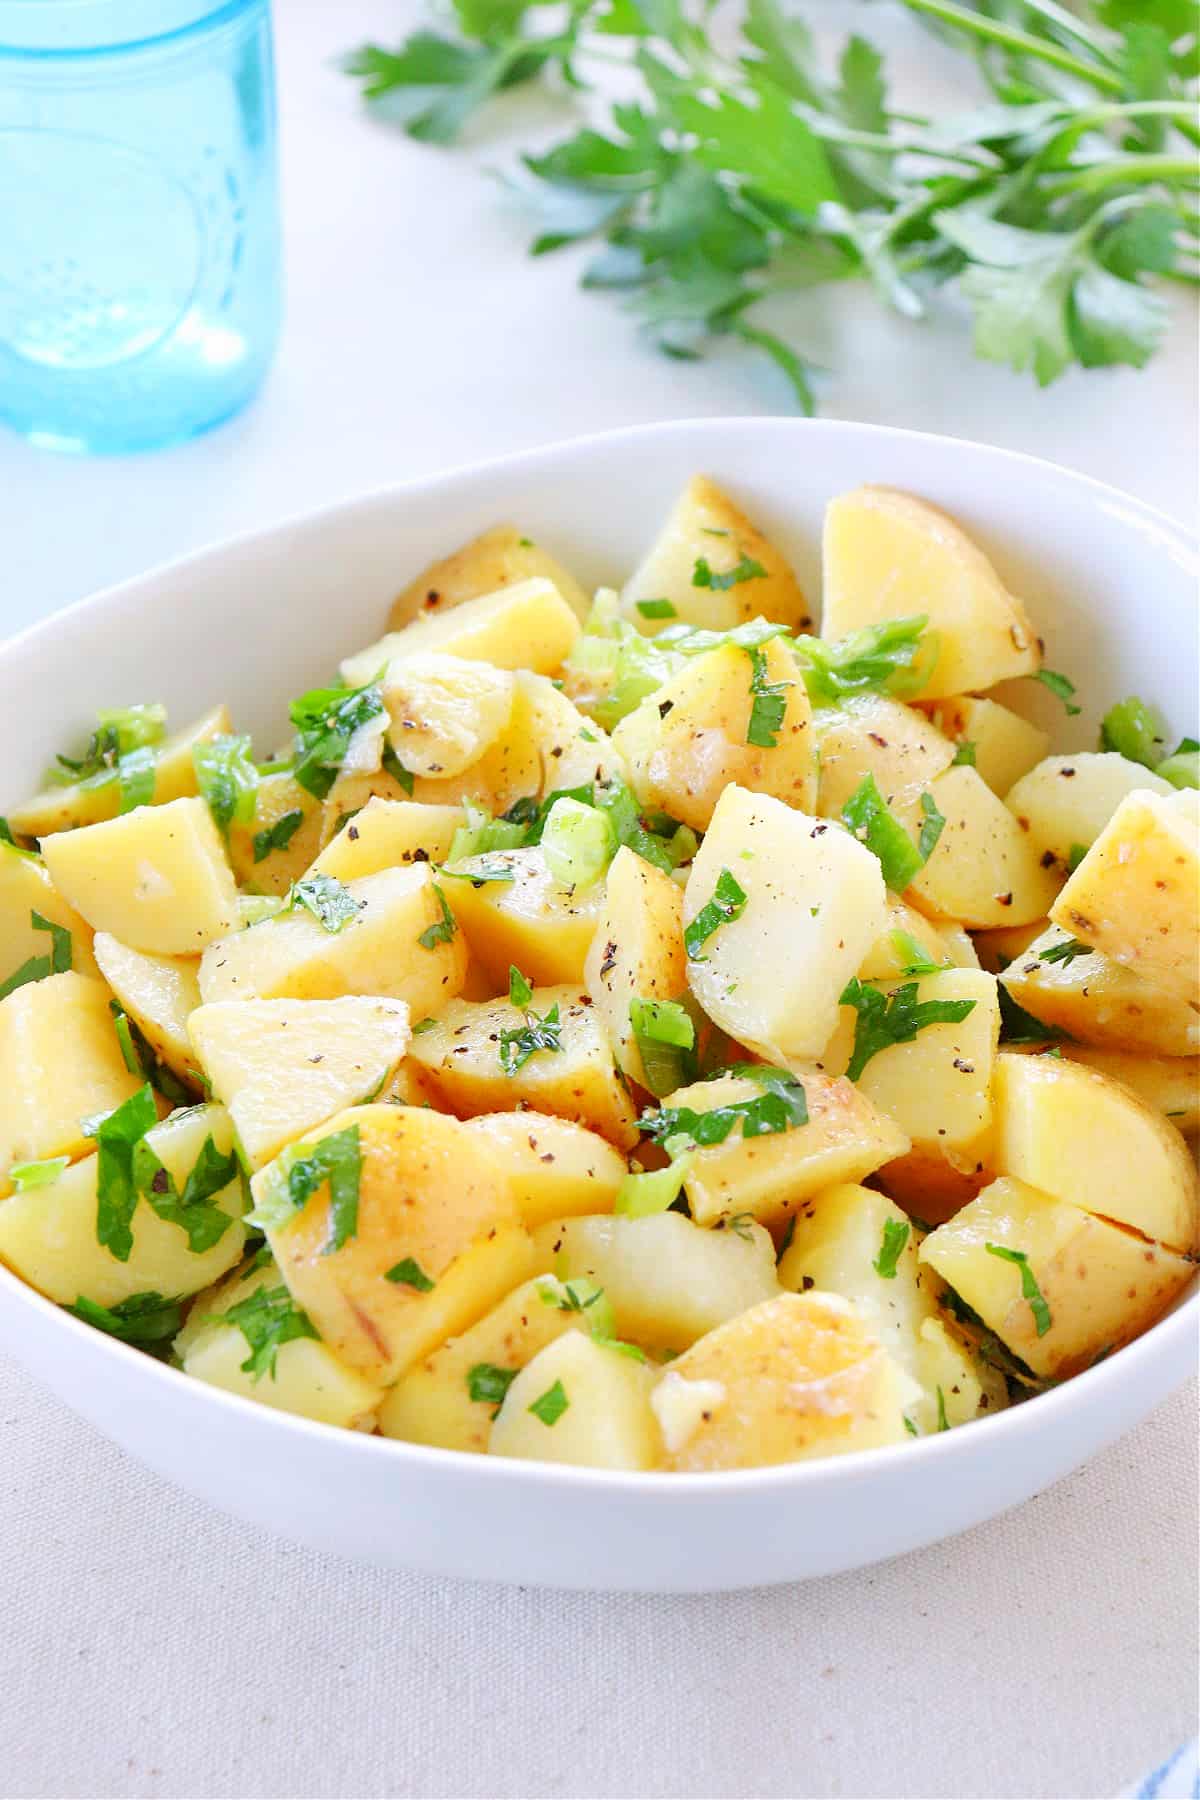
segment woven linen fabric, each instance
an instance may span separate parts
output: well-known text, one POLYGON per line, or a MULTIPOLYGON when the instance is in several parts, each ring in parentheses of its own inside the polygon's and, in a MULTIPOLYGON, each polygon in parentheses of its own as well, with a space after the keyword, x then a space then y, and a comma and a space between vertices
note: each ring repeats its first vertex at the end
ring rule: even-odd
POLYGON ((298 1548, 217 1514, 139 1468, 12 1367, 0 1362, 0 1791, 6 1799, 383 1800, 600 1800, 747 1800, 830 1796, 1082 1800, 1120 1793, 1195 1730, 1197 1659, 1196 1387, 1181 1391, 1117 1446, 1027 1505, 952 1541, 876 1568, 785 1588, 709 1597, 606 1596, 509 1589, 376 1570, 298 1548))

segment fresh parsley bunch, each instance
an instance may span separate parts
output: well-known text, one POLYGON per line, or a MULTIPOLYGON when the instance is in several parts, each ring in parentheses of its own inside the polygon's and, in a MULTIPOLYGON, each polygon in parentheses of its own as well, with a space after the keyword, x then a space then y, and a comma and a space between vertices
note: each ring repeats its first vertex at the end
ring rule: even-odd
POLYGON ((368 44, 347 59, 346 71, 415 138, 446 145, 491 95, 549 73, 587 98, 589 123, 546 153, 525 155, 516 184, 539 218, 533 255, 588 239, 598 247, 582 273, 584 287, 614 291, 663 352, 694 360, 715 336, 736 336, 775 360, 805 411, 813 409, 809 369, 801 351, 757 320, 754 309, 767 297, 861 276, 904 317, 921 317, 933 287, 955 281, 972 308, 976 352, 1050 384, 1070 365, 1144 364, 1156 349, 1167 319, 1160 279, 1197 282, 1199 0, 972 0, 903 0, 977 70, 989 95, 976 109, 932 120, 891 107, 881 55, 863 35, 848 38, 833 76, 820 66, 807 25, 773 0, 747 0, 730 48, 716 47, 706 5, 670 0, 453 0, 452 31, 420 30, 393 52, 368 44), (614 59, 632 96, 613 102, 596 89, 614 59))

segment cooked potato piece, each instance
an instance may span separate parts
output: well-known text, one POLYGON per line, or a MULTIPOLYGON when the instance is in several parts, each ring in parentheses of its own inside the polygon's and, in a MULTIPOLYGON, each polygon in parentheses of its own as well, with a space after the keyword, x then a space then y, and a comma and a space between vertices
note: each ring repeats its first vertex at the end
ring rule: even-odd
POLYGON ((655 1375, 647 1364, 579 1332, 563 1333, 538 1353, 512 1382, 491 1432, 489 1452, 494 1455, 619 1470, 647 1470, 658 1464, 660 1439, 649 1401, 655 1375))
POLYGON ((288 1288, 334 1354, 371 1379, 389 1383, 443 1341, 470 1326, 531 1272, 532 1251, 528 1235, 520 1225, 503 1171, 459 1122, 425 1109, 381 1104, 352 1108, 329 1121, 320 1134, 295 1144, 251 1179, 256 1209, 288 1288), (327 1177, 295 1212, 289 1197, 295 1165, 313 1158, 330 1139, 352 1131, 357 1134, 357 1197, 351 1229, 339 1246, 327 1177))
POLYGON ((947 821, 935 848, 907 891, 908 900, 937 920, 946 916, 974 929, 1016 925, 1046 916, 1059 886, 1052 871, 1044 867, 1015 818, 969 765, 949 768, 929 785, 935 804, 947 821))
POLYGON ((1005 1409, 1009 1403, 1007 1384, 1003 1376, 989 1365, 942 1319, 930 1318, 921 1323, 919 1349, 920 1380, 934 1406, 934 1423, 925 1429, 941 1428, 937 1410, 940 1403, 948 1429, 1005 1409))
POLYGON ((652 1398, 665 1445, 664 1469, 678 1473, 770 1465, 866 1449, 901 1441, 906 1434, 904 1415, 921 1393, 888 1354, 865 1319, 841 1296, 814 1291, 803 1294, 786 1293, 757 1305, 713 1331, 679 1357, 659 1379, 652 1398))
POLYGON ((430 613, 346 659, 341 666, 342 680, 354 688, 378 679, 394 660, 433 651, 510 670, 531 669, 540 674, 553 674, 565 658, 580 630, 580 621, 552 581, 538 576, 462 602, 447 612, 430 613))
MULTIPOLYGON (((573 1120, 598 1132, 623 1149, 631 1146, 637 1139, 634 1109, 617 1074, 608 1038, 590 998, 571 985, 534 988, 527 1015, 505 998, 487 1003, 451 1002, 434 1026, 414 1037, 409 1055, 442 1105, 463 1117, 492 1112, 508 1112, 518 1105, 573 1120), (510 1073, 501 1060, 501 1034, 531 1031, 530 1019, 543 1023, 557 1007, 558 1018, 549 1025, 558 1047, 540 1047, 510 1073)), ((517 1057, 533 1040, 515 1041, 512 1056, 517 1057)))
POLYGON ((94 945, 96 961, 115 998, 147 1040, 156 1057, 184 1081, 197 1087, 199 1070, 188 1033, 188 1016, 199 1006, 198 961, 194 958, 155 956, 131 949, 107 933, 97 932, 94 945))
POLYGON ((533 789, 542 793, 627 778, 628 772, 623 757, 607 734, 579 710, 570 699, 543 675, 524 672, 517 674, 517 698, 515 710, 538 756, 539 770, 533 789))
POLYGON ((1049 910, 1051 920, 1147 980, 1188 1003, 1200 999, 1200 821, 1193 793, 1182 792, 1165 799, 1144 786, 1126 797, 1049 910))
POLYGON ((1170 1120, 1181 1133, 1188 1135, 1200 1130, 1200 1059, 1193 1057, 1174 1058, 1146 1056, 1076 1044, 1063 1047, 1063 1053, 1069 1060, 1082 1063, 1131 1088, 1148 1107, 1170 1120))
POLYGON ((261 777, 256 793, 254 818, 248 824, 232 823, 228 838, 228 856, 238 883, 254 893, 282 895, 308 868, 318 848, 323 822, 322 804, 298 784, 290 772, 283 769, 261 777))
POLYGON ((585 1328, 582 1316, 544 1301, 545 1277, 524 1282, 474 1325, 409 1368, 387 1395, 380 1411, 379 1428, 383 1436, 475 1453, 487 1452, 498 1398, 472 1398, 472 1371, 477 1371, 474 1388, 498 1397, 494 1370, 512 1378, 547 1345, 568 1331, 585 1328))
MULTIPOLYGON (((115 818, 120 808, 120 785, 115 775, 107 780, 94 777, 81 783, 48 789, 8 813, 9 826, 17 836, 40 837, 115 818)), ((153 804, 160 805, 199 792, 192 753, 196 746, 233 729, 226 707, 219 706, 175 735, 166 738, 156 750, 153 804)))
POLYGON ((665 1350, 684 1348, 726 1320, 778 1292, 774 1247, 767 1232, 747 1218, 739 1219, 737 1229, 705 1230, 679 1213, 667 1212, 638 1218, 621 1215, 561 1219, 544 1225, 533 1235, 536 1265, 566 1281, 586 1277, 601 1286, 613 1309, 618 1336, 665 1350))
POLYGON ((518 967, 532 982, 550 985, 582 982, 586 959, 605 909, 605 889, 601 881, 586 889, 565 887, 550 874, 542 848, 537 847, 489 852, 457 861, 444 877, 444 892, 475 959, 498 989, 507 986, 509 966, 518 967), (511 870, 512 880, 489 880, 489 871, 511 870))
POLYGON ((798 631, 812 626, 808 607, 792 570, 774 546, 718 486, 703 476, 695 476, 680 496, 652 548, 627 584, 622 597, 623 611, 643 630, 653 634, 662 624, 639 611, 638 603, 666 599, 675 610, 664 622, 676 620, 711 629, 728 629, 757 616, 781 622, 798 631), (740 577, 728 585, 721 580, 737 570, 740 577))
MULTIPOLYGON (((745 1213, 767 1225, 782 1225, 809 1197, 839 1182, 857 1182, 908 1150, 909 1141, 901 1129, 847 1080, 806 1068, 800 1071, 808 1115, 807 1124, 744 1138, 739 1124, 723 1142, 691 1151, 684 1183, 694 1219, 703 1224, 745 1213)), ((685 1107, 700 1113, 761 1098, 765 1089, 750 1077, 725 1075, 682 1088, 662 1102, 665 1108, 685 1107)))
MULTIPOLYGON (((972 1010, 959 1022, 934 1022, 919 1029, 911 1041, 891 1044, 873 1055, 857 1080, 860 1091, 903 1130, 918 1155, 961 1156, 972 1151, 992 1123, 991 1086, 1000 1026, 995 977, 978 970, 954 969, 915 979, 917 1004, 971 1002, 972 1010)), ((897 985, 890 982, 883 991, 895 994, 897 985)))
POLYGON ((998 928, 975 933, 973 941, 980 965, 991 972, 998 974, 1023 955, 1047 929, 1048 919, 1040 919, 1019 926, 998 928))
POLYGON ((54 885, 95 930, 105 930, 134 949, 180 957, 197 953, 235 927, 238 918, 237 891, 221 838, 203 799, 185 797, 160 805, 141 807, 119 817, 43 839, 43 856, 54 885))
POLYGON ((260 1167, 294 1139, 310 1132, 340 1111, 373 1100, 394 1078, 409 1043, 409 1011, 404 1001, 363 996, 325 1000, 281 999, 224 1001, 197 1007, 190 1020, 191 1039, 216 1097, 229 1108, 244 1153, 252 1168, 260 1167))
MULTIPOLYGON (((856 1184, 839 1184, 813 1196, 797 1215, 792 1240, 779 1262, 778 1276, 781 1286, 790 1292, 818 1291, 840 1295, 870 1324, 897 1363, 913 1378, 919 1380, 921 1325, 937 1316, 933 1280, 922 1272, 918 1259, 919 1237, 905 1214, 884 1195, 856 1184)), ((933 1420, 913 1415, 923 1426, 933 1420)))
POLYGON ((697 830, 706 830, 722 791, 731 784, 770 795, 809 812, 815 803, 817 770, 811 707, 793 657, 776 638, 760 647, 762 681, 776 690, 785 707, 779 726, 756 735, 773 741, 748 741, 756 694, 750 683, 756 678, 755 665, 745 651, 729 644, 695 658, 620 722, 612 740, 629 765, 631 783, 642 807, 664 811, 697 830))
POLYGON ((630 1018, 631 1002, 636 999, 664 1001, 676 999, 687 990, 687 966, 682 934, 682 893, 675 881, 624 846, 619 850, 608 871, 602 912, 584 964, 586 986, 606 1029, 619 1067, 632 1080, 646 1087, 646 1075, 630 1018))
POLYGON ((398 804, 410 800, 429 808, 462 808, 468 801, 495 814, 503 813, 517 800, 540 791, 542 764, 530 713, 518 687, 509 723, 479 758, 458 776, 433 778, 412 777, 404 784, 385 770, 340 774, 322 805, 321 850, 374 798, 398 804))
POLYGON ((370 1430, 384 1392, 332 1355, 305 1320, 309 1334, 287 1338, 255 1368, 256 1323, 269 1325, 274 1319, 304 1317, 294 1305, 273 1260, 261 1264, 256 1260, 197 1298, 173 1346, 186 1374, 275 1409, 344 1428, 370 1430), (248 1307, 253 1343, 239 1323, 226 1323, 224 1317, 231 1309, 248 1307))
POLYGON ((1159 988, 1096 950, 1089 954, 1046 959, 1046 955, 1073 941, 1074 934, 1053 924, 1004 970, 1000 980, 1020 1006, 1048 1026, 1066 1031, 1071 1037, 1101 1047, 1172 1056, 1194 1055, 1200 1048, 1200 1005, 1159 988))
POLYGON ((1200 1248, 1200 1213, 1195 1166, 1179 1133, 1171 1123, 1142 1103, 1127 1087, 1094 1070, 1065 1060, 1005 1053, 997 1057, 993 1090, 996 1121, 996 1154, 998 1169, 1056 1198, 1073 1201, 1087 1211, 1128 1226, 1150 1238, 1186 1253, 1200 1248))
POLYGON ((946 919, 938 919, 938 930, 953 964, 958 968, 978 969, 982 966, 971 935, 964 927, 946 919))
POLYGON ((306 910, 298 908, 268 918, 213 944, 200 961, 200 991, 205 1001, 277 998, 324 1000, 357 994, 406 1000, 416 1020, 436 1011, 460 991, 467 964, 467 948, 427 864, 385 870, 347 885, 345 892, 360 905, 355 917, 333 932, 306 910))
POLYGON ((456 831, 465 823, 465 811, 459 806, 427 805, 372 797, 325 846, 312 864, 311 872, 328 874, 344 884, 395 866, 416 863, 441 863, 447 858, 456 831))
POLYGON ((586 591, 548 551, 510 524, 500 524, 485 531, 449 555, 435 560, 404 588, 393 603, 387 620, 390 633, 400 630, 417 618, 443 614, 467 601, 540 577, 550 581, 581 619, 586 615, 589 603, 586 591))
POLYGON ((1174 792, 1171 785, 1142 766, 1115 753, 1082 753, 1045 757, 1009 789, 1005 799, 1039 857, 1051 857, 1065 870, 1076 847, 1090 848, 1128 794, 1140 789, 1167 796, 1174 792))
POLYGON ((719 800, 708 833, 691 867, 684 898, 684 925, 692 926, 705 908, 722 905, 724 888, 734 904, 696 948, 688 964, 689 985, 708 1016, 737 1040, 777 1059, 819 1057, 837 1025, 839 996, 886 926, 885 888, 878 859, 847 832, 788 807, 777 799, 730 785, 719 800))
POLYGON ((873 776, 882 798, 911 836, 916 837, 922 822, 921 795, 930 790, 933 779, 952 765, 955 747, 918 711, 880 695, 866 694, 849 698, 836 707, 819 709, 814 718, 819 743, 820 765, 819 813, 825 818, 840 818, 845 806, 867 775, 873 776))
POLYGON ((920 1255, 1036 1375, 1058 1379, 1086 1368, 1103 1353, 1134 1338, 1154 1320, 1192 1277, 1193 1267, 1187 1260, 1075 1205, 1053 1197, 1017 1179, 1004 1176, 923 1241, 920 1255), (1016 1253, 1026 1266, 989 1251, 988 1244, 1016 1253), (1031 1299, 1022 1291, 1026 1267, 1038 1292, 1031 1299))
POLYGON ((962 695, 931 704, 928 709, 935 727, 964 751, 986 784, 1000 797, 1006 796, 1015 784, 1045 756, 1051 743, 1047 733, 994 700, 970 695, 962 695))
POLYGON ((939 656, 921 692, 928 699, 972 693, 1036 671, 1041 662, 1035 634, 1021 602, 1006 590, 988 559, 954 521, 930 503, 890 488, 867 486, 837 497, 827 507, 824 532, 822 636, 833 639, 887 620, 924 614, 939 637, 939 656))
MULTIPOLYGON (((118 1260, 97 1238, 99 1156, 90 1155, 66 1169, 51 1183, 0 1200, 0 1258, 32 1286, 56 1302, 71 1306, 81 1297, 111 1308, 137 1294, 158 1293, 169 1299, 189 1295, 213 1283, 240 1260, 246 1236, 241 1220, 246 1205, 236 1167, 229 1184, 212 1195, 210 1204, 231 1220, 208 1249, 192 1252, 187 1233, 180 1225, 160 1217, 144 1195, 138 1198, 130 1222, 132 1243, 127 1260, 118 1260)), ((144 1140, 166 1169, 180 1193, 210 1140, 221 1157, 231 1156, 232 1126, 222 1107, 187 1108, 149 1130, 144 1140)))
POLYGON ((432 778, 457 776, 469 767, 496 741, 511 719, 515 686, 513 674, 486 663, 437 652, 412 654, 390 664, 382 681, 382 693, 389 716, 389 736, 405 769, 416 775, 432 778))
POLYGON ((886 925, 880 936, 871 946, 857 972, 859 979, 887 981, 905 975, 912 962, 910 947, 895 934, 901 933, 912 939, 924 957, 944 966, 958 966, 957 958, 952 955, 942 925, 936 926, 895 894, 886 895, 886 925))
POLYGON ((483 1114, 467 1121, 467 1126, 507 1175, 521 1221, 531 1228, 552 1219, 610 1211, 626 1172, 625 1160, 603 1137, 570 1120, 528 1110, 519 1112, 483 1114))
POLYGON ((107 988, 96 979, 68 971, 21 986, 0 1003, 0 1194, 11 1191, 10 1166, 57 1156, 81 1157, 91 1146, 81 1124, 86 1118, 111 1111, 141 1087, 144 1077, 127 1069, 114 1028, 107 988))
POLYGON ((46 928, 35 925, 32 914, 71 933, 71 967, 78 973, 91 976, 97 973, 90 926, 57 892, 43 863, 37 856, 0 841, 0 987, 31 959, 44 959, 51 951, 52 939, 46 928))

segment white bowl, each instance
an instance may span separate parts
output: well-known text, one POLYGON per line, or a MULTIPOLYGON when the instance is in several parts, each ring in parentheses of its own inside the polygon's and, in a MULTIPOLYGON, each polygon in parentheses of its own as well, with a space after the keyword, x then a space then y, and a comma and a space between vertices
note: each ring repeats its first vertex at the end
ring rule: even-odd
MULTIPOLYGON (((906 487, 941 504, 978 537, 1046 634, 1048 663, 1076 678, 1085 710, 1069 723, 1049 704, 1059 747, 1093 745, 1099 711, 1126 692, 1154 698, 1179 732, 1195 729, 1195 551, 1177 528, 1137 502, 1057 467, 982 446, 856 424, 736 419, 672 424, 601 435, 372 495, 197 555, 82 603, 0 647, 0 714, 7 722, 6 780, 12 801, 31 790, 49 758, 104 705, 163 699, 176 722, 226 699, 238 724, 270 745, 286 733, 286 698, 333 676, 339 657, 378 635, 392 593, 426 560, 493 522, 510 518, 558 552, 586 582, 619 581, 651 538, 676 492, 695 470, 716 477, 783 546, 815 596, 821 516, 827 498, 864 480, 906 487)), ((1195 1292, 1137 1342, 1066 1385, 972 1427, 890 1449, 745 1473, 664 1477, 605 1473, 474 1457, 360 1436, 286 1416, 198 1383, 80 1323, 0 1269, 0 1343, 69 1405, 152 1469, 227 1511, 311 1545, 374 1562, 462 1576, 578 1588, 703 1591, 782 1582, 868 1564, 977 1524, 1045 1488, 1138 1422, 1190 1372, 1199 1305, 1195 1292)))

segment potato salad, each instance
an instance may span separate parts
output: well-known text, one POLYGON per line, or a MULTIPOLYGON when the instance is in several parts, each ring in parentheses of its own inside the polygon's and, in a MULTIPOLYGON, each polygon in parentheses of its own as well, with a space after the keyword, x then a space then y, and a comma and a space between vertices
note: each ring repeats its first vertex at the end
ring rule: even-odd
POLYGON ((1190 1135, 1200 1126, 1200 748, 1135 696, 1110 707, 1095 749, 1060 755, 1022 707, 1037 682, 1077 714, 1073 681, 1045 666, 1037 622, 959 525, 920 497, 869 485, 832 500, 825 521, 820 615, 779 550, 719 486, 695 477, 623 588, 589 593, 545 545, 501 524, 425 569, 399 594, 378 636, 293 702, 281 747, 253 746, 220 704, 179 728, 151 698, 103 713, 0 825, 0 1262, 78 1319, 216 1388, 313 1421, 442 1449, 626 1471, 722 1471, 839 1455, 967 1426, 1087 1369, 1150 1327, 1194 1275, 1200 1215, 1190 1135))

